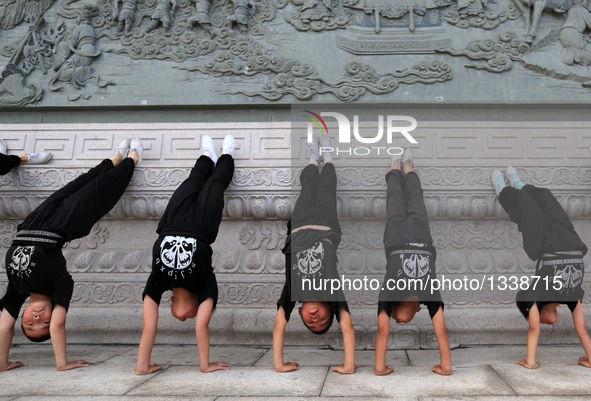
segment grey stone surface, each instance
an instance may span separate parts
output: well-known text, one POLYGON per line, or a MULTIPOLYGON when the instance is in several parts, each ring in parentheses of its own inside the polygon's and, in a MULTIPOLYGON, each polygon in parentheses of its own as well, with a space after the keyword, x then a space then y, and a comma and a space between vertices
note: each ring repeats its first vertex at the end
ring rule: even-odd
MULTIPOLYGON (((342 350, 318 349, 310 349, 310 347, 303 346, 293 347, 284 348, 284 360, 298 362, 301 367, 324 366, 335 366, 343 363, 344 355, 342 350)), ((358 366, 373 366, 375 363, 375 352, 358 350, 355 354, 355 364, 358 366)), ((404 351, 388 351, 388 363, 393 363, 397 366, 408 366, 408 359, 404 351)), ((268 352, 256 362, 255 366, 266 367, 273 367, 273 357, 272 352, 268 352)))
POLYGON ((374 375, 373 368, 368 367, 360 368, 356 374, 351 376, 342 376, 335 373, 329 373, 322 391, 321 396, 336 396, 340 394, 346 389, 348 396, 390 397, 414 395, 419 396, 438 396, 514 395, 513 390, 492 370, 485 366, 455 368, 453 376, 444 377, 432 373, 430 367, 400 367, 390 376, 379 377, 374 375))
POLYGON ((63 372, 58 372, 54 368, 44 367, 26 367, 2 373, 2 385, 0 389, 0 396, 20 396, 26 394, 32 396, 51 396, 70 395, 80 397, 95 395, 108 395, 119 396, 123 395, 143 382, 148 378, 135 375, 129 367, 121 367, 98 364, 86 368, 63 372), (37 378, 36 384, 32 386, 27 385, 33 377, 37 378))
MULTIPOLYGON (((98 364, 115 357, 128 352, 129 346, 121 345, 113 345, 71 344, 66 348, 70 359, 75 360, 83 359, 93 364, 98 364)), ((51 367, 55 366, 55 360, 53 350, 50 344, 38 344, 18 345, 10 349, 10 354, 11 360, 17 360, 22 362, 29 367, 51 367)))
MULTIPOLYGON (((516 351, 513 346, 473 347, 455 358, 453 375, 446 378, 430 373, 431 361, 419 366, 395 366, 395 372, 390 376, 378 377, 373 374, 373 366, 361 366, 355 374, 342 376, 328 371, 329 364, 341 357, 342 351, 321 349, 311 347, 304 353, 301 347, 286 347, 286 355, 303 355, 317 352, 323 358, 317 358, 318 366, 300 365, 300 371, 284 374, 275 373, 271 366, 246 366, 253 363, 253 347, 243 346, 214 347, 212 354, 234 356, 234 367, 228 371, 203 374, 194 365, 185 365, 189 360, 182 358, 187 346, 161 345, 159 358, 170 363, 164 371, 146 376, 137 376, 133 373, 135 345, 121 346, 95 345, 88 347, 88 360, 101 361, 87 368, 57 373, 52 366, 27 366, 11 371, 0 373, 0 401, 13 400, 70 400, 87 399, 107 401, 116 400, 138 400, 159 401, 175 399, 205 401, 248 401, 252 400, 285 401, 327 401, 332 400, 373 401, 391 399, 407 401, 580 401, 589 399, 588 377, 589 371, 576 365, 559 362, 545 364, 536 371, 527 370, 512 363, 498 363, 516 351), (112 348, 128 351, 121 355, 114 353, 112 348), (495 359, 493 351, 501 356, 495 359), (35 385, 28 385, 34 379, 35 385)), ((540 353, 551 354, 561 352, 566 355, 577 354, 577 346, 552 346, 540 353)), ((21 347, 21 355, 33 355, 40 347, 31 344, 21 347)), ((421 354, 413 351, 415 364, 421 354)), ((265 348, 268 356, 271 352, 270 348, 265 348)))
MULTIPOLYGON (((85 396, 84 399, 91 399, 94 401, 115 401, 123 399, 129 401, 170 401, 174 400, 201 401, 213 401, 220 398, 213 397, 191 396, 184 397, 178 396, 85 396)), ((68 401, 72 400, 73 401, 82 399, 78 396, 68 396, 63 395, 56 397, 42 397, 43 400, 50 401, 62 401, 60 400, 68 401)), ((41 399, 41 397, 19 397, 14 400, 23 401, 35 401, 41 399)))
MULTIPOLYGON (((525 345, 521 346, 494 346, 467 348, 452 349, 452 362, 454 366, 474 366, 486 364, 487 365, 502 363, 511 363, 523 357, 525 350, 525 345)), ((439 361, 439 354, 438 350, 407 350, 408 357, 410 361, 410 366, 431 366, 439 361)), ((540 351, 540 356, 544 353, 540 351)))
MULTIPOLYGON (((156 363, 162 366, 199 366, 199 355, 197 345, 164 345, 158 344, 154 346, 152 354, 152 363, 156 363)), ((210 349, 210 360, 214 361, 221 360, 227 362, 232 366, 251 366, 261 359, 262 356, 268 353, 268 349, 262 348, 227 346, 212 346, 210 349)), ((137 346, 134 349, 111 359, 106 363, 122 366, 135 366, 137 359, 137 346)))
POLYGON ((555 364, 551 362, 540 368, 532 371, 524 368, 518 365, 493 365, 492 367, 506 383, 520 395, 569 396, 567 395, 579 396, 584 395, 591 396, 591 388, 579 385, 579 383, 588 383, 590 371, 586 368, 577 365, 575 360, 572 365, 555 364))
POLYGON ((190 395, 194 394, 205 395, 236 396, 312 396, 319 395, 325 379, 327 368, 313 367, 304 369, 284 375, 275 373, 272 368, 246 367, 238 367, 225 371, 214 372, 210 374, 204 374, 192 367, 171 367, 144 384, 133 389, 129 395, 154 395, 158 394, 181 395, 190 395))
POLYGON ((474 397, 419 397, 419 401, 583 401, 588 399, 587 395, 579 397, 575 396, 554 396, 548 397, 527 395, 529 396, 514 396, 500 397, 496 396, 474 397))

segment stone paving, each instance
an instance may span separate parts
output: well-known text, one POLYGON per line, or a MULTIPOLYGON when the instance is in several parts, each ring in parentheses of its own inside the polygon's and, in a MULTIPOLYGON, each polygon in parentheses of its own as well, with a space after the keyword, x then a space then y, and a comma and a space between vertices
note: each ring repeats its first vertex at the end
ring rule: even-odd
POLYGON ((275 373, 272 368, 272 350, 267 347, 231 346, 213 346, 211 352, 211 360, 224 360, 232 364, 231 370, 202 374, 197 367, 197 348, 193 345, 156 345, 152 360, 164 366, 163 371, 147 376, 136 376, 133 372, 136 359, 137 345, 69 345, 70 359, 85 359, 93 363, 90 367, 66 372, 55 372, 52 349, 49 344, 29 344, 15 346, 11 351, 11 360, 20 360, 27 365, 23 368, 0 373, 0 401, 11 400, 149 400, 189 399, 198 401, 265 400, 293 401, 312 400, 371 400, 394 399, 404 401, 439 401, 448 400, 493 401, 528 400, 537 401, 564 400, 591 400, 591 370, 577 365, 577 359, 582 353, 580 346, 540 346, 539 357, 542 367, 534 372, 513 364, 525 351, 525 346, 494 346, 453 349, 454 376, 442 377, 431 373, 430 368, 438 359, 437 350, 390 350, 387 359, 397 370, 390 376, 378 377, 373 374, 374 351, 356 351, 357 374, 344 376, 331 372, 329 366, 341 363, 342 351, 313 347, 285 347, 285 360, 296 360, 300 365, 300 371, 284 374, 275 373))

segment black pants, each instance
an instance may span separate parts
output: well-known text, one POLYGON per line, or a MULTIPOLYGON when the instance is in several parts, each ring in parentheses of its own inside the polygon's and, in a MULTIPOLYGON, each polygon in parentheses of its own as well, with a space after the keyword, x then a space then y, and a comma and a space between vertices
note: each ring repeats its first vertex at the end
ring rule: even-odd
POLYGON ((433 242, 430 232, 429 219, 424 201, 423 194, 419 177, 415 172, 410 172, 404 176, 400 170, 392 170, 386 174, 387 190, 387 203, 386 208, 387 218, 387 222, 384 235, 384 245, 387 251, 389 248, 403 246, 409 243, 415 243, 432 244, 433 242))
POLYGON ((0 175, 4 175, 11 171, 11 169, 20 165, 21 163, 21 159, 19 156, 13 155, 7 155, 0 153, 0 175))
POLYGON ((341 230, 337 214, 337 201, 336 196, 337 180, 335 168, 332 163, 326 163, 320 173, 317 166, 310 164, 303 169, 300 176, 301 187, 301 191, 292 213, 291 226, 293 229, 308 225, 317 225, 330 227, 332 231, 341 234, 341 230))
POLYGON ((18 230, 39 230, 52 232, 60 235, 67 241, 86 236, 96 222, 113 208, 124 192, 132 178, 135 166, 132 158, 126 158, 115 167, 110 159, 105 159, 98 165, 75 179, 51 195, 38 207, 18 226, 18 230))
POLYGON ((210 245, 216 239, 221 221, 224 204, 224 192, 232 180, 234 169, 234 161, 231 155, 224 154, 217 160, 217 166, 208 156, 202 156, 197 160, 188 177, 177 189, 172 196, 159 223, 157 231, 160 235, 167 232, 184 233, 196 233, 198 237, 207 240, 210 245))
POLYGON ((522 234, 524 249, 530 259, 537 260, 541 258, 542 254, 563 251, 581 251, 586 254, 587 248, 576 232, 567 214, 553 195, 548 189, 536 187, 532 185, 526 185, 520 190, 510 187, 504 187, 498 198, 501 205, 508 214, 511 220, 517 224, 519 230, 522 234))

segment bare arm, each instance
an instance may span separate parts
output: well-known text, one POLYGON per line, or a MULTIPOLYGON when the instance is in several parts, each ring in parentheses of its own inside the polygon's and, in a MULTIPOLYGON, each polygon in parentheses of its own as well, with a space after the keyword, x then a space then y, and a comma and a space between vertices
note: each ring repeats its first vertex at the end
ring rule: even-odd
POLYGON ((527 358, 518 360, 517 363, 518 364, 529 369, 537 369, 540 365, 536 358, 537 347, 539 338, 540 330, 540 317, 538 308, 535 302, 529 310, 528 318, 529 326, 527 340, 527 358))
POLYGON ((388 312, 381 310, 378 316, 378 326, 376 335, 375 354, 375 368, 374 373, 379 376, 387 375, 393 372, 393 368, 386 365, 386 358, 388 341, 390 329, 390 318, 387 313, 388 312))
POLYGON ((579 301, 576 307, 572 313, 573 323, 578 336, 586 355, 578 359, 579 364, 586 367, 591 367, 591 340, 585 326, 584 316, 582 306, 579 301))
POLYGON ((452 375, 451 354, 446 328, 443 308, 441 306, 432 320, 433 329, 437 339, 440 356, 440 364, 436 365, 432 368, 432 372, 442 375, 452 375))
POLYGON ((287 323, 284 310, 281 306, 278 308, 273 331, 273 351, 274 367, 275 371, 280 373, 293 371, 298 369, 299 365, 295 362, 284 362, 284 358, 283 351, 285 331, 287 323))
POLYGON ((14 333, 15 320, 6 309, 3 309, 0 318, 0 371, 11 370, 23 366, 23 364, 19 361, 11 362, 9 359, 9 352, 14 333))
POLYGON ((355 335, 352 320, 349 312, 342 308, 340 311, 339 322, 343 336, 344 352, 344 363, 334 368, 332 371, 343 374, 350 374, 355 373, 355 363, 354 359, 355 355, 355 335))
POLYGON ((50 325, 50 331, 52 346, 53 347, 56 364, 56 369, 59 371, 64 371, 87 366, 90 364, 84 360, 67 361, 66 338, 65 326, 67 309, 60 305, 55 305, 52 314, 50 325))
POLYGON ((158 305, 149 295, 145 295, 143 303, 143 328, 138 353, 138 359, 135 373, 139 375, 149 374, 158 371, 162 369, 160 365, 150 363, 151 359, 151 355, 157 334, 158 317, 158 305))
POLYGON ((210 319, 212 315, 214 303, 212 298, 208 298, 199 305, 196 320, 196 334, 199 356, 200 370, 205 373, 207 373, 219 370, 226 370, 230 367, 228 363, 223 361, 209 362, 209 350, 210 346, 209 325, 210 319))

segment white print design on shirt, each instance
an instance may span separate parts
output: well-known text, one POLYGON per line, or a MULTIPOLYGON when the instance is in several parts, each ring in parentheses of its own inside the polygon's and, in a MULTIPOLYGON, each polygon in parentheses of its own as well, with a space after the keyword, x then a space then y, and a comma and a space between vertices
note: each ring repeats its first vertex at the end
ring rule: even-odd
POLYGON ((424 255, 414 254, 401 254, 402 267, 405 274, 410 278, 421 278, 429 273, 429 257, 424 255))
POLYGON ((34 263, 31 263, 32 256, 35 248, 34 246, 18 246, 15 250, 12 255, 11 261, 8 267, 11 271, 11 273, 21 278, 25 275, 29 278, 31 271, 30 266, 34 267, 34 263))
POLYGON ((181 270, 185 269, 191 265, 193 255, 196 249, 197 244, 196 239, 179 236, 166 236, 161 243, 160 259, 165 266, 171 269, 177 270, 181 270))
POLYGON ((302 274, 306 275, 315 274, 321 269, 322 265, 322 260, 324 256, 324 247, 321 240, 314 245, 307 249, 297 252, 296 257, 296 265, 298 269, 302 274))
POLYGON ((559 276, 563 284, 563 289, 578 288, 582 283, 583 279, 583 275, 582 266, 567 265, 565 266, 559 266, 555 267, 555 276, 559 276))

